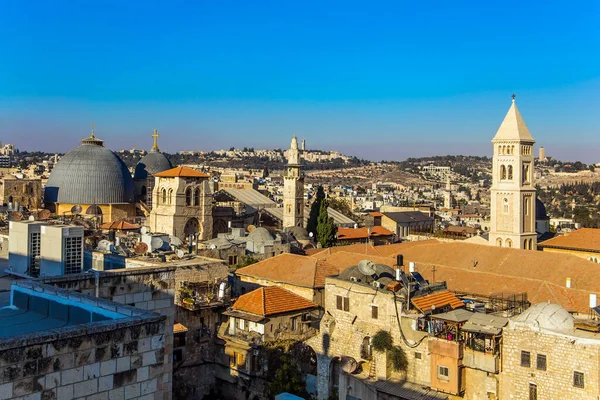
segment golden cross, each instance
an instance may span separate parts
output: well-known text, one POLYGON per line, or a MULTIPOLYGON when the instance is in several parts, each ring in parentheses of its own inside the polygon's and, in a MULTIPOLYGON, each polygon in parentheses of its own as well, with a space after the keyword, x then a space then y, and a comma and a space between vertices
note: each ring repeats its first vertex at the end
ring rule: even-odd
POLYGON ((157 139, 161 136, 157 133, 157 129, 154 129, 154 133, 152 135, 154 141, 153 148, 154 149, 158 151, 159 149, 157 143, 157 139))
POLYGON ((91 138, 94 138, 95 137, 94 132, 94 123, 91 123, 91 138))

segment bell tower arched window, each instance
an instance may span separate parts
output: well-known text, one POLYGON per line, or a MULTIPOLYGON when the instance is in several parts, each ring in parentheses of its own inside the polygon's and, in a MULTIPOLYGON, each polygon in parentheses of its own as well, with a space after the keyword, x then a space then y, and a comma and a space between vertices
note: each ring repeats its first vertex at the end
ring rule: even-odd
POLYGON ((513 169, 512 165, 509 165, 507 169, 508 169, 508 178, 506 179, 511 180, 513 179, 513 169))
POLYGON ((192 204, 192 189, 188 187, 185 192, 185 196, 186 206, 191 206, 192 204))
POLYGON ((200 188, 196 188, 194 194, 194 205, 196 206, 200 206, 200 188))
POLYGON ((500 170, 500 178, 501 180, 505 180, 507 176, 507 174, 506 167, 503 165, 501 165, 500 170))

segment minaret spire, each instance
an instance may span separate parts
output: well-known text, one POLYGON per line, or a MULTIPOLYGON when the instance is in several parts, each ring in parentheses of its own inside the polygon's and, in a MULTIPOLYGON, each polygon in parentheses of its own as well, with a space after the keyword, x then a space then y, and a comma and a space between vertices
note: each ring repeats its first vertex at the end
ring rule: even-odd
POLYGON ((157 140, 159 136, 160 138, 160 133, 159 135, 157 129, 154 129, 154 131, 152 135, 153 139, 153 145, 152 150, 158 152, 159 150, 157 143, 157 140))

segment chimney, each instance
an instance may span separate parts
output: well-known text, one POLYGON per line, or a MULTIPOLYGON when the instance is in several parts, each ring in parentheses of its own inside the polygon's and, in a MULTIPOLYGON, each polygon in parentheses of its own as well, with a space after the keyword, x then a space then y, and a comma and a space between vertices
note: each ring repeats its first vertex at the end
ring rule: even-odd
POLYGON ((396 265, 400 267, 404 266, 403 259, 403 255, 401 254, 396 255, 397 259, 396 265))
POLYGON ((566 286, 567 288, 571 288, 571 279, 572 278, 568 277, 566 279, 566 286))
POLYGON ((590 294, 589 297, 589 304, 590 308, 593 308, 597 306, 597 298, 596 294, 590 294))

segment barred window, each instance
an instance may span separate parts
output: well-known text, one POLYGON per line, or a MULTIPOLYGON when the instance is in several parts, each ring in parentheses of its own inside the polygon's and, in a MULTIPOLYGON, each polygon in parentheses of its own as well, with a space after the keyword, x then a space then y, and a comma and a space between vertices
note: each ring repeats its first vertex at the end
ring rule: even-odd
POLYGON ((449 379, 449 368, 444 366, 438 366, 438 378, 443 379, 449 379))
POLYGON ((580 388, 584 388, 584 373, 580 372, 574 371, 573 380, 573 386, 580 388))
POLYGON ((521 366, 524 367, 531 367, 531 356, 530 352, 526 351, 521 351, 521 366))
POLYGON ((536 365, 537 369, 542 371, 546 371, 546 355, 540 354, 538 354, 537 357, 536 361, 536 365))
POLYGON ((421 359, 422 357, 422 356, 421 352, 415 352, 415 359, 421 359))

